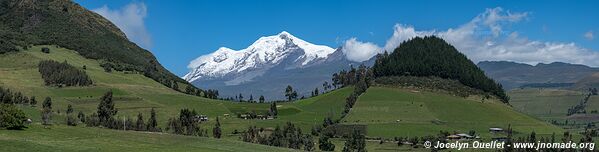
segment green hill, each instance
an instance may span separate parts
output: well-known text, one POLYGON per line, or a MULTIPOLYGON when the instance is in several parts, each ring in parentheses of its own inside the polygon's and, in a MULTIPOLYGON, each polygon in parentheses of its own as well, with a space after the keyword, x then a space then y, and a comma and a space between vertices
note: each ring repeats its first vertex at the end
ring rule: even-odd
POLYGON ((517 132, 527 134, 534 130, 539 135, 561 134, 562 129, 529 116, 518 112, 506 105, 498 101, 488 100, 482 102, 479 100, 457 97, 440 93, 435 93, 411 89, 392 88, 384 87, 371 87, 359 98, 349 114, 343 121, 345 124, 366 124, 368 136, 375 137, 409 137, 416 136, 435 135, 440 131, 445 131, 463 133, 467 133, 472 129, 483 138, 488 139, 493 136, 489 133, 488 128, 495 127, 507 128, 509 124, 517 132))
POLYGON ((465 85, 472 88, 481 90, 497 97, 507 104, 509 99, 505 93, 501 85, 486 76, 483 71, 479 68, 462 53, 442 39, 435 36, 428 36, 423 38, 417 37, 407 41, 402 42, 401 45, 389 54, 387 53, 378 56, 372 69, 375 77, 395 76, 438 77, 446 79, 456 80, 465 85))
POLYGON ((142 73, 146 76, 164 84, 169 84, 173 81, 185 84, 189 84, 188 83, 170 72, 163 67, 149 51, 141 48, 128 40, 124 33, 119 30, 116 26, 106 19, 96 13, 92 12, 69 0, 46 0, 42 1, 32 0, 4 0, 0 2, 0 45, 0 53, 15 51, 35 45, 56 45, 76 51, 85 58, 96 59, 106 62, 105 66, 113 68, 117 70, 134 71, 142 73))

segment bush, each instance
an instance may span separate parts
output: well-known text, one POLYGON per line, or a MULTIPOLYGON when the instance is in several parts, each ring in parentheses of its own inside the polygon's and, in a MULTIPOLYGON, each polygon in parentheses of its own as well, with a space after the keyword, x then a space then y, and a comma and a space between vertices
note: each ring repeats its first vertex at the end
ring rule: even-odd
POLYGON ((14 130, 19 130, 25 128, 24 124, 23 122, 27 119, 23 111, 19 109, 14 105, 10 104, 4 104, 0 103, 0 128, 2 128, 14 130))

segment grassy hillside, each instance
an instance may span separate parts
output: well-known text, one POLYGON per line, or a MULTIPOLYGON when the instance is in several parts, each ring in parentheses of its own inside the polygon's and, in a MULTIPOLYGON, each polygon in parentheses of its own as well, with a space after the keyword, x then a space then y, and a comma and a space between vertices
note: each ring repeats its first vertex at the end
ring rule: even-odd
MULTIPOLYGON (((512 104, 516 110, 539 118, 547 121, 552 120, 564 120, 566 117, 567 109, 579 103, 583 98, 583 93, 578 91, 565 90, 561 89, 550 89, 533 88, 529 89, 516 89, 508 92, 512 99, 512 104)), ((594 103, 591 99, 590 103, 594 103)), ((596 97, 590 98, 592 99, 596 97)))
POLYGON ((487 130, 491 127, 498 127, 507 128, 510 123, 515 131, 527 134, 534 130, 537 134, 550 134, 554 132, 558 134, 564 131, 557 127, 518 112, 514 110, 510 107, 497 101, 489 101, 471 100, 443 94, 402 89, 379 87, 371 87, 359 98, 357 103, 349 114, 342 122, 352 124, 368 124, 368 136, 375 137, 415 136, 434 135, 442 130, 452 132, 466 133, 471 130, 475 130, 483 138, 491 136, 487 130))
POLYGON ((156 81, 170 86, 173 81, 183 84, 190 84, 169 71, 162 66, 151 52, 140 47, 136 44, 130 41, 121 30, 111 22, 100 15, 84 8, 71 0, 46 0, 42 1, 32 0, 2 0, 0 3, 0 45, 0 54, 17 51, 23 48, 28 48, 33 45, 38 45, 55 44, 73 50, 82 56, 89 59, 97 59, 105 62, 105 67, 109 67, 116 70, 136 71, 156 81))
POLYGON ((599 120, 599 113, 593 113, 593 111, 599 111, 599 96, 591 96, 585 106, 586 114, 576 114, 569 116, 567 115, 568 109, 577 105, 585 98, 586 91, 578 91, 559 89, 518 89, 508 92, 512 98, 514 107, 519 111, 550 122, 555 121, 559 123, 565 128, 574 129, 583 129, 589 122, 596 124, 599 120), (569 124, 564 124, 567 120, 569 124))
POLYGON ((68 127, 63 125, 55 126, 47 129, 40 125, 36 124, 23 131, 8 131, 0 130, 0 151, 293 151, 289 149, 267 146, 247 143, 241 141, 184 136, 168 134, 143 132, 137 132, 84 127, 68 127))

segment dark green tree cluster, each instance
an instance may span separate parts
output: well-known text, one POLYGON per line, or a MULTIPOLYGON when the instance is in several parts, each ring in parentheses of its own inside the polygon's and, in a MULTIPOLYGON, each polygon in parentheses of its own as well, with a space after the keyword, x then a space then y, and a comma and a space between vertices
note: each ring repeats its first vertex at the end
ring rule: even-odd
POLYGON ((27 118, 25 115, 25 113, 13 104, 10 104, 0 103, 0 129, 20 130, 21 129, 25 128, 24 122, 25 122, 27 118))
POLYGON ((370 84, 373 78, 373 73, 371 69, 362 64, 357 69, 351 66, 349 71, 342 70, 338 73, 334 73, 332 78, 333 86, 338 87, 343 87, 351 85, 354 85, 355 87, 354 91, 346 98, 346 102, 344 110, 342 114, 342 119, 349 112, 354 105, 360 95, 366 91, 370 84))
POLYGON ((187 84, 183 93, 187 93, 186 94, 198 96, 211 99, 218 99, 219 94, 218 90, 212 89, 203 90, 195 87, 193 85, 189 84, 187 84))
POLYGON ((41 61, 38 65, 40 74, 41 74, 44 81, 46 85, 69 86, 87 86, 92 84, 92 81, 86 73, 82 70, 76 68, 70 65, 65 61, 61 63, 51 60, 47 60, 45 61, 41 61))
POLYGON ((482 70, 478 67, 464 55, 442 39, 434 36, 428 36, 423 38, 417 37, 404 42, 390 54, 386 52, 383 54, 379 54, 372 69, 376 77, 391 76, 434 76, 447 79, 457 80, 467 86, 478 89, 493 94, 507 104, 509 99, 505 93, 500 84, 487 77, 482 70))
POLYGON ((319 149, 323 151, 333 151, 335 150, 335 146, 329 139, 330 137, 325 135, 321 135, 319 139, 319 149))
POLYGON ((205 98, 216 99, 219 97, 219 93, 218 90, 208 89, 209 90, 205 90, 204 95, 205 98))
POLYGON ((23 105, 29 104, 33 106, 38 103, 37 102, 34 96, 33 96, 30 98, 26 96, 20 92, 14 92, 7 88, 5 89, 2 87, 0 87, 0 103, 9 104, 25 104, 23 105))
POLYGON ((294 91, 292 86, 288 85, 285 90, 285 95, 288 99, 288 101, 292 101, 297 99, 298 95, 296 91, 294 91))
POLYGON ((163 131, 157 126, 156 113, 153 107, 150 112, 151 113, 151 117, 149 118, 147 123, 145 123, 143 116, 144 115, 140 112, 137 116, 137 119, 134 123, 131 119, 131 122, 126 124, 132 126, 127 128, 132 128, 132 130, 141 131, 159 132, 163 131))
POLYGON ((354 130, 351 134, 346 140, 344 147, 342 151, 345 152, 366 152, 366 148, 365 137, 360 131, 356 130, 354 130))
POLYGON ((349 71, 343 70, 337 73, 334 73, 332 77, 332 83, 335 88, 339 87, 343 87, 356 84, 361 80, 366 80, 366 82, 368 82, 372 79, 373 75, 372 71, 367 67, 365 65, 361 64, 357 70, 352 64, 349 71))
POLYGON ((248 142, 255 143, 272 146, 292 148, 293 149, 302 149, 308 151, 313 151, 315 148, 313 139, 311 135, 307 134, 303 134, 301 129, 290 122, 288 122, 283 128, 282 130, 280 126, 277 126, 270 134, 266 133, 265 129, 261 128, 257 128, 254 126, 249 127, 248 130, 243 133, 241 137, 243 141, 248 142))
POLYGON ((178 134, 196 136, 203 136, 208 137, 208 130, 206 129, 201 129, 199 120, 195 117, 199 115, 198 114, 195 110, 183 109, 181 109, 180 113, 178 118, 170 118, 168 121, 166 130, 172 132, 170 133, 178 134))

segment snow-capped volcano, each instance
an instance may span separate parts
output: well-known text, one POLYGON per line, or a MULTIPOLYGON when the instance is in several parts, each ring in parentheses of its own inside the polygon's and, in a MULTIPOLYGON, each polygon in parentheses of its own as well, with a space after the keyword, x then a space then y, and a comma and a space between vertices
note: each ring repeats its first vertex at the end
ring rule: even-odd
MULTIPOLYGON (((284 31, 276 35, 261 37, 247 48, 240 50, 235 50, 223 47, 210 54, 201 56, 192 61, 188 67, 191 71, 183 77, 187 81, 192 82, 201 79, 219 78, 229 75, 233 75, 254 70, 258 70, 263 71, 281 63, 281 62, 291 58, 292 66, 286 68, 301 68, 325 59, 336 50, 328 46, 312 44, 296 37, 284 31)), ((246 79, 252 79, 255 75, 251 77, 246 77, 246 79)))
MULTIPOLYGON (((301 96, 308 95, 317 87, 321 87, 326 80, 330 83, 332 74, 343 69, 347 69, 352 65, 356 66, 363 63, 362 62, 354 62, 347 59, 341 48, 334 49, 327 46, 312 44, 296 37, 286 32, 282 32, 277 35, 262 37, 245 49, 235 50, 224 47, 220 48, 213 53, 201 56, 189 63, 190 72, 182 78, 201 88, 208 89, 218 89, 221 97, 232 97, 241 94, 247 97, 252 96, 257 97, 261 95, 265 96, 267 101, 278 100, 284 99, 284 89, 290 84, 301 96)), ((368 65, 374 62, 364 63, 368 65)))

